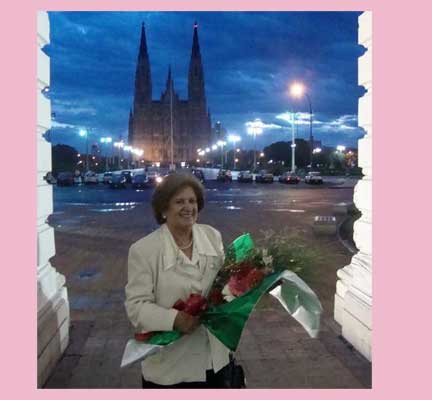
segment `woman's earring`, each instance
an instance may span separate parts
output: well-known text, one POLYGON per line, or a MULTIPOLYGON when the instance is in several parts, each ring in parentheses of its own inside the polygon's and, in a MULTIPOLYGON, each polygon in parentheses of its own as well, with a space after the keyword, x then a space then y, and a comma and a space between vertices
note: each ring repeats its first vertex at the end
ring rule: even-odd
POLYGON ((161 216, 163 217, 161 218, 166 219, 166 216, 164 215, 161 216))

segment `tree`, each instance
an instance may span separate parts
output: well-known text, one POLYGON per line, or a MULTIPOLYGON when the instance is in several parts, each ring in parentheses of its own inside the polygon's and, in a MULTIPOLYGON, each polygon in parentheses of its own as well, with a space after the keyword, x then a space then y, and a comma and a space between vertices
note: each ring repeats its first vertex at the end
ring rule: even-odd
POLYGON ((59 144, 52 147, 52 170, 54 174, 58 174, 59 172, 70 171, 72 172, 77 169, 78 153, 76 149, 67 145, 59 144))
MULTIPOLYGON (((273 143, 272 144, 264 148, 264 152, 266 161, 272 160, 274 161, 284 161, 285 165, 291 167, 291 162, 292 156, 291 141, 287 142, 281 142, 273 143)), ((302 168, 306 167, 310 162, 310 149, 309 142, 299 138, 300 139, 295 139, 296 148, 295 153, 295 163, 297 167, 302 168)))

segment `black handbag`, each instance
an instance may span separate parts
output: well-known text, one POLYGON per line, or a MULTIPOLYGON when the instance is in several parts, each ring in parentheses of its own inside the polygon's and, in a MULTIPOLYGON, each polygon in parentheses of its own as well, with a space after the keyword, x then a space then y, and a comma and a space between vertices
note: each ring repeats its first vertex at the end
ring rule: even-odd
POLYGON ((244 371, 242 366, 238 364, 231 353, 229 357, 230 359, 229 363, 225 368, 224 366, 223 372, 224 388, 228 388, 237 389, 246 388, 246 385, 244 371))

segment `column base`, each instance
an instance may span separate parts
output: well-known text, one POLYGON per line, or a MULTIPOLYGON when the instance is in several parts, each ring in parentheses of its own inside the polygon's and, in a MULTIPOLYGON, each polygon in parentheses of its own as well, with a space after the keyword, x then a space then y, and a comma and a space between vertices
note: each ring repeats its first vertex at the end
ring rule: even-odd
POLYGON ((354 294, 352 292, 348 291, 345 296, 344 301, 345 305, 343 314, 342 331, 342 336, 346 339, 367 359, 371 362, 372 356, 371 342, 372 336, 372 330, 369 321, 371 321, 372 313, 372 309, 370 305, 364 302, 354 294))
POLYGON ((48 300, 42 309, 38 313, 38 377, 37 382, 38 388, 42 387, 49 377, 66 348, 69 342, 69 333, 70 319, 69 306, 66 287, 62 287, 52 299, 48 300))

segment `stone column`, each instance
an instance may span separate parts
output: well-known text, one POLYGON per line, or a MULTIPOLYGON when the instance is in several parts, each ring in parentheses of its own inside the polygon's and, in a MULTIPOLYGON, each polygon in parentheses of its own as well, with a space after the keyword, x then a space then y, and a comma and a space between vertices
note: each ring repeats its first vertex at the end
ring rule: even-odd
POLYGON ((45 181, 44 177, 51 169, 51 144, 43 137, 51 127, 51 106, 50 101, 46 95, 49 91, 50 81, 50 58, 41 50, 49 41, 49 21, 47 12, 38 12, 37 19, 37 151, 37 266, 38 303, 37 307, 38 325, 38 387, 42 387, 68 344, 69 336, 69 325, 70 319, 68 299, 64 276, 58 273, 51 265, 49 261, 55 254, 54 230, 47 223, 47 218, 53 211, 53 199, 52 186, 45 181))
POLYGON ((354 203, 362 214, 361 218, 354 223, 354 240, 359 251, 353 257, 350 264, 337 271, 338 280, 336 288, 334 316, 336 321, 342 326, 342 335, 362 354, 371 361, 372 307, 372 13, 368 11, 359 16, 359 44, 363 45, 367 50, 358 60, 358 83, 368 91, 359 99, 358 116, 358 124, 365 130, 366 134, 358 143, 359 165, 363 169, 364 178, 357 183, 354 192, 354 203))

